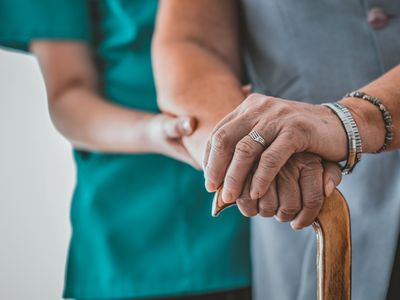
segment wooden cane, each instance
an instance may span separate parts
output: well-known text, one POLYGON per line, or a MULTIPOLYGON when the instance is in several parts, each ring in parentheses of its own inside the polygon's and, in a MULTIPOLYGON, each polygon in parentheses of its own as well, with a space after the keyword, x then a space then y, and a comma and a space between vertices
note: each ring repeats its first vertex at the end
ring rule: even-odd
MULTIPOLYGON (((317 300, 351 300, 351 238, 350 217, 348 205, 343 196, 338 190, 335 190, 331 196, 326 199, 318 217, 312 225, 316 234, 317 242, 317 300)), ((226 204, 222 201, 221 190, 215 193, 212 210, 212 215, 215 217, 225 209, 235 204, 226 204)))

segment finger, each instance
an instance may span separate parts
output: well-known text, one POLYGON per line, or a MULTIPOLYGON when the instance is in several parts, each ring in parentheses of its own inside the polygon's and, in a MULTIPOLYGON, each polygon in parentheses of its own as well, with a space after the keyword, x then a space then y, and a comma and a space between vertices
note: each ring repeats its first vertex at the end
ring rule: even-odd
MULTIPOLYGON (((215 134, 224 126, 228 123, 240 116, 244 119, 240 119, 244 122, 242 124, 238 124, 239 126, 235 126, 235 130, 239 130, 240 126, 247 125, 252 124, 247 128, 253 128, 255 124, 256 119, 247 113, 243 114, 249 106, 252 106, 253 99, 249 92, 249 95, 245 95, 246 99, 233 111, 226 116, 216 125, 211 133, 208 138, 205 151, 203 157, 203 162, 202 162, 204 171, 207 167, 208 163, 210 154, 212 150, 213 139, 215 134)), ((248 88, 244 87, 245 92, 248 88)), ((251 84, 250 89, 251 91, 251 84)))
POLYGON ((336 186, 340 184, 342 177, 342 173, 340 168, 337 163, 325 162, 324 161, 323 166, 324 171, 323 176, 324 188, 325 196, 328 197, 332 194, 336 186))
POLYGON ((279 173, 276 181, 277 189, 279 200, 279 206, 278 210, 276 214, 276 219, 281 222, 288 222, 294 219, 301 209, 301 194, 298 180, 299 176, 299 172, 293 164, 289 161, 282 169, 279 173))
POLYGON ((265 195, 261 198, 259 199, 258 204, 258 212, 260 216, 265 217, 271 217, 275 215, 278 209, 279 203, 278 193, 276 187, 276 180, 273 180, 268 190, 265 195))
POLYGON ((216 190, 222 183, 224 179, 228 166, 232 159, 236 145, 240 140, 250 132, 252 124, 246 121, 246 116, 241 116, 226 124, 218 130, 217 130, 212 139, 211 149, 209 155, 207 165, 205 170, 206 184, 206 189, 211 192, 216 190))
POLYGON ((238 207, 240 211, 243 215, 247 217, 251 217, 257 215, 258 213, 258 201, 257 199, 255 200, 250 197, 250 190, 251 176, 249 176, 245 183, 245 185, 241 194, 237 200, 236 201, 238 207))
POLYGON ((202 164, 203 166, 203 170, 206 170, 208 163, 209 157, 212 147, 212 142, 215 135, 222 127, 238 116, 239 112, 240 111, 235 110, 226 116, 219 122, 217 124, 212 131, 208 137, 206 147, 203 156, 202 164))
POLYGON ((323 182, 323 171, 322 164, 317 160, 313 160, 313 161, 304 166, 303 167, 300 173, 300 177, 299 181, 301 190, 302 202, 302 209, 291 225, 293 229, 298 230, 308 226, 312 224, 317 217, 321 208, 323 204, 324 199, 323 182))
MULTIPOLYGON (((263 152, 260 159, 256 170, 252 180, 250 194, 252 198, 257 199, 261 197, 265 194, 269 187, 272 181, 284 165, 295 151, 295 147, 291 139, 293 138, 288 134, 282 133, 277 136, 277 138, 271 143, 272 138, 267 138, 263 135, 264 138, 269 145, 267 149, 263 152)), ((272 136, 275 134, 271 131, 270 134, 272 136)))
POLYGON ((194 118, 186 117, 168 117, 164 123, 164 131, 167 137, 170 138, 178 138, 191 135, 194 131, 195 130, 196 122, 194 118))
POLYGON ((222 195, 222 199, 227 203, 231 203, 237 199, 241 193, 245 182, 248 177, 251 170, 254 164, 259 158, 261 154, 264 150, 264 146, 255 141, 248 135, 247 135, 241 139, 236 146, 234 154, 227 171, 224 180, 224 190, 222 195))

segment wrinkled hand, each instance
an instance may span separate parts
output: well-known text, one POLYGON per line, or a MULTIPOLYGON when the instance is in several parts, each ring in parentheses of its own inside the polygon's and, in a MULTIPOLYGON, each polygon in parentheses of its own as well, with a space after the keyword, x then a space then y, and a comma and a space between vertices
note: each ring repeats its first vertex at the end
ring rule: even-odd
POLYGON ((206 187, 208 191, 214 191, 224 183, 223 198, 225 202, 235 201, 241 194, 246 183, 249 188, 249 195, 251 199, 256 200, 263 197, 267 192, 278 173, 293 154, 301 152, 308 152, 317 154, 327 161, 340 161, 346 158, 347 150, 347 141, 345 132, 339 120, 327 107, 270 97, 259 94, 251 94, 247 99, 217 125, 211 134, 207 145, 203 161, 206 179, 206 187), (265 148, 247 135, 254 129, 265 139, 268 146, 265 148), (255 164, 256 167, 250 183, 248 177, 255 164))
POLYGON ((190 135, 194 132, 196 125, 195 119, 188 117, 176 117, 165 114, 158 114, 151 118, 149 125, 150 138, 156 152, 183 162, 188 164, 199 170, 200 168, 199 164, 194 160, 185 147, 182 142, 182 138, 190 135))
POLYGON ((298 230, 311 225, 318 215, 323 204, 324 198, 330 195, 336 186, 340 183, 342 175, 338 166, 334 163, 322 163, 320 158, 316 155, 305 153, 300 153, 292 156, 273 180, 266 194, 259 199, 253 199, 250 195, 251 174, 246 180, 244 188, 236 202, 241 213, 248 217, 254 216, 258 214, 264 217, 270 217, 274 216, 279 222, 291 222, 292 229, 298 230))

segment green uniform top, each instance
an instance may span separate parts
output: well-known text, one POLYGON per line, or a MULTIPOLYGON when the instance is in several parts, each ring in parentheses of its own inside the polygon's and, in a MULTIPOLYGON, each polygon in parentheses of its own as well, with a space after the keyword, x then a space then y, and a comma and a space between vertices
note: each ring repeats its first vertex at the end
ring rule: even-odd
MULTIPOLYGON (((248 221, 239 215, 236 209, 229 210, 216 219, 210 217, 211 197, 203 188, 203 175, 189 166, 160 155, 127 155, 96 153, 86 153, 74 151, 77 168, 77 182, 71 207, 72 237, 69 250, 64 296, 78 298, 125 298, 158 297, 211 292, 244 287, 250 284, 249 240, 248 221)), ((93 43, 96 35, 96 53, 102 67, 101 75, 104 97, 119 105, 130 108, 157 112, 156 96, 152 74, 150 48, 157 5, 157 0, 111 0, 97 1, 100 10, 94 14, 87 2, 82 0, 12 0, 0 2, 0 44, 12 47, 24 48, 33 39, 66 39, 93 43), (97 16, 97 26, 93 26, 92 15, 97 16)))

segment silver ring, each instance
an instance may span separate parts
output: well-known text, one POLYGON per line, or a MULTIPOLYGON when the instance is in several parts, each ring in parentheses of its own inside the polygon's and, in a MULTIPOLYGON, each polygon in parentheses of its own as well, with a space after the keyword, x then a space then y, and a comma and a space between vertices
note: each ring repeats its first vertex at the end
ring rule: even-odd
POLYGON ((256 130, 252 130, 249 134, 250 138, 252 139, 263 146, 265 149, 267 146, 267 144, 265 140, 256 130))

